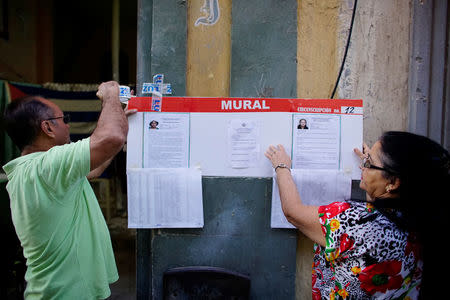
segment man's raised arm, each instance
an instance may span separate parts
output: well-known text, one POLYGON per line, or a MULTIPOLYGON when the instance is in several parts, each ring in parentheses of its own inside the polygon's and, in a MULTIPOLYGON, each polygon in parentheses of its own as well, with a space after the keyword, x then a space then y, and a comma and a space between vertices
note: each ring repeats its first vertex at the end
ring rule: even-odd
POLYGON ((118 82, 110 81, 101 84, 98 89, 97 95, 102 102, 102 109, 95 129, 90 138, 90 169, 93 170, 112 158, 121 150, 126 140, 128 129, 128 122, 119 100, 119 87, 118 82))

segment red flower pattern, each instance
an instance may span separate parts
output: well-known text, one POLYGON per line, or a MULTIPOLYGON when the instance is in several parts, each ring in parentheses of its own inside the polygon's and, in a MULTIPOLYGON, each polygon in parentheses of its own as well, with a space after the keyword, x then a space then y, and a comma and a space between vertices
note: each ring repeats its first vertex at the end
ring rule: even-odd
POLYGON ((341 235, 340 240, 340 253, 344 253, 343 252, 348 250, 352 248, 354 244, 354 240, 351 238, 350 238, 348 234, 345 233, 341 235))
POLYGON ((312 299, 315 300, 321 300, 321 294, 320 289, 316 288, 315 285, 317 280, 317 276, 315 272, 313 272, 312 279, 312 299))
POLYGON ((318 210, 319 215, 321 223, 324 224, 327 219, 330 219, 336 216, 349 208, 350 208, 350 204, 346 202, 335 202, 331 204, 326 206, 320 206, 318 210))
POLYGON ((401 270, 402 265, 400 261, 387 261, 369 266, 362 270, 359 275, 359 279, 361 283, 361 289, 365 290, 368 294, 372 295, 377 292, 385 293, 387 290, 391 290, 400 288, 402 284, 403 280, 402 276, 399 274, 401 270))

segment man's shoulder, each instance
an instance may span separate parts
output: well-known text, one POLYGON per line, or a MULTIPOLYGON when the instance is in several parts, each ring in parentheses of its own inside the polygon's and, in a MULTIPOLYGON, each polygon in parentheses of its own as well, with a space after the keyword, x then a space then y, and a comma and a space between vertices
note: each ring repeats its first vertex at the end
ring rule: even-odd
POLYGON ((21 166, 25 165, 30 162, 31 162, 36 159, 40 159, 41 155, 45 153, 46 152, 34 152, 29 154, 18 157, 10 161, 6 164, 3 167, 3 171, 4 170, 8 178, 11 173, 17 168, 21 166))
POLYGON ((15 170, 19 170, 23 167, 29 168, 31 166, 35 165, 41 168, 41 167, 55 165, 55 167, 59 167, 59 164, 55 164, 55 162, 60 161, 64 161, 64 157, 70 153, 77 154, 82 154, 84 150, 89 156, 89 137, 72 143, 63 145, 55 146, 46 151, 35 152, 25 155, 19 157, 9 162, 3 166, 3 168, 9 180, 11 175, 15 170))
POLYGON ((58 152, 71 151, 75 148, 81 148, 86 147, 86 144, 90 145, 89 144, 89 136, 88 138, 82 139, 75 142, 73 142, 62 145, 55 146, 49 149, 47 152, 50 156, 52 152, 58 152))

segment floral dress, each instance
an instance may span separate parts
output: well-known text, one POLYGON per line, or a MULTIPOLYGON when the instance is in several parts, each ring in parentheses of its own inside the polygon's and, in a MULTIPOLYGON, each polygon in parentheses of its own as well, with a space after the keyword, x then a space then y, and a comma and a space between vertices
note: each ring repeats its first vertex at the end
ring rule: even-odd
POLYGON ((317 244, 313 247, 315 251, 312 275, 312 295, 314 300, 319 299, 418 299, 423 264, 420 258, 420 247, 413 235, 401 230, 385 216, 378 211, 369 203, 351 202, 335 202, 329 205, 318 207, 319 218, 326 241, 326 248, 317 244))

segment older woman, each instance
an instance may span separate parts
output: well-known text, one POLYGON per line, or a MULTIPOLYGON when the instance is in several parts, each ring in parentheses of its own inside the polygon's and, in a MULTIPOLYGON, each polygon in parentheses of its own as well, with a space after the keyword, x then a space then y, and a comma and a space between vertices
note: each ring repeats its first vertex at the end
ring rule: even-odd
POLYGON ((362 173, 360 187, 367 192, 367 202, 351 200, 318 207, 303 205, 290 172, 291 161, 282 145, 268 147, 266 154, 276 171, 283 211, 288 221, 294 225, 315 242, 312 284, 313 299, 391 299, 395 298, 408 299, 430 298, 432 293, 440 292, 445 293, 445 287, 441 286, 442 291, 435 288, 436 282, 443 282, 443 276, 436 272, 436 260, 441 258, 434 252, 437 247, 442 246, 442 234, 438 232, 445 219, 438 215, 443 212, 436 203, 448 194, 450 158, 449 153, 438 144, 425 137, 405 132, 387 132, 369 149, 365 144, 362 152, 355 148, 355 153, 360 156, 362 173))

